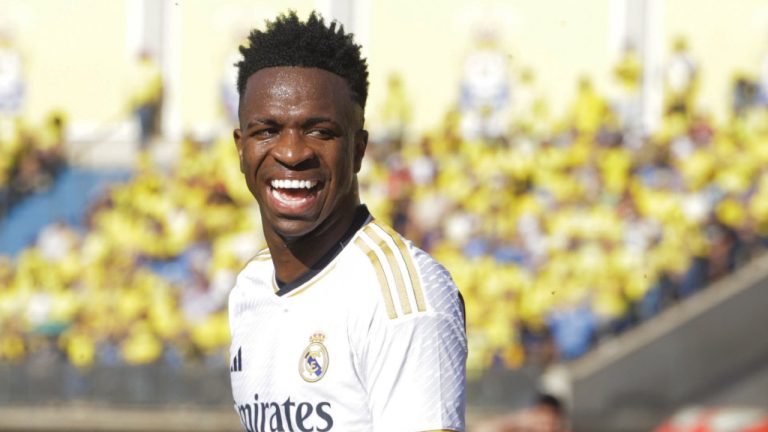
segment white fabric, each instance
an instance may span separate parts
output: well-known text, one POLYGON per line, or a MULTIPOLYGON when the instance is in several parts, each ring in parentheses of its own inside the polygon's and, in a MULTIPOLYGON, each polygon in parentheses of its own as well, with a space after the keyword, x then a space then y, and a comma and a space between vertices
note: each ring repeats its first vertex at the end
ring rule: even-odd
POLYGON ((447 271, 429 256, 385 227, 369 221, 328 266, 313 278, 282 297, 275 294, 274 269, 268 251, 259 255, 241 272, 230 295, 229 308, 232 343, 230 351, 232 388, 235 405, 245 431, 291 430, 296 431, 385 431, 464 430, 466 340, 463 315, 457 290, 447 271), (317 379, 306 366, 308 352, 320 365, 317 381, 311 382, 305 378, 317 379), (309 338, 320 334, 323 349, 309 338), (408 261, 417 274, 410 277, 408 261), (383 273, 377 275, 377 261, 383 273))

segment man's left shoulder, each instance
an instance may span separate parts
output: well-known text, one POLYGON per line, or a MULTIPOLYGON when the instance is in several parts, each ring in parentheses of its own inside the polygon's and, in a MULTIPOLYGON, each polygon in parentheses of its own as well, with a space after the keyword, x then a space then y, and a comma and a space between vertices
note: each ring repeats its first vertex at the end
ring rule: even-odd
POLYGON ((458 296, 458 290, 448 271, 430 255, 388 226, 377 221, 372 221, 362 228, 358 234, 358 242, 361 248, 382 270, 384 280, 391 283, 396 298, 401 295, 410 299, 413 304, 413 312, 430 312, 455 313, 458 296))

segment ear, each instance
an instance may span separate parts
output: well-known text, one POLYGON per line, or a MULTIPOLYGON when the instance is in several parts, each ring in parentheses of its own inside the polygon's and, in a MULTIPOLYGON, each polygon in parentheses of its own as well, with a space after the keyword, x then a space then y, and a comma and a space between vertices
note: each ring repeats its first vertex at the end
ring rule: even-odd
POLYGON ((361 129, 356 132, 355 137, 354 172, 357 173, 360 171, 363 157, 364 156, 368 141, 368 133, 365 129, 361 129))
POLYGON ((239 159, 241 173, 245 173, 244 167, 243 152, 242 133, 240 129, 236 128, 233 132, 233 136, 237 150, 239 159))

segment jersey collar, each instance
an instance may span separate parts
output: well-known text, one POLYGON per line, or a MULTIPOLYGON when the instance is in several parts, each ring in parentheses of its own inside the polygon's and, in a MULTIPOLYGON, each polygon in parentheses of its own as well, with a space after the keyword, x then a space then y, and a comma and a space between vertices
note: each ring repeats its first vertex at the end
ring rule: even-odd
POLYGON ((370 212, 363 203, 355 209, 355 216, 350 227, 339 242, 305 272, 292 282, 286 283, 279 280, 273 275, 273 287, 277 296, 284 296, 307 283, 318 275, 329 266, 351 240, 357 232, 361 228, 372 219, 370 212))

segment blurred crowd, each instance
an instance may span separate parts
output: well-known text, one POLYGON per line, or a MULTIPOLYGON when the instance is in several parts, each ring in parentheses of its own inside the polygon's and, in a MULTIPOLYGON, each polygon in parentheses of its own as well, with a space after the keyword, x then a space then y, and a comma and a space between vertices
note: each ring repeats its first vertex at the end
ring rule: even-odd
POLYGON ((591 130, 572 125, 550 136, 511 135, 508 140, 492 144, 464 141, 447 127, 440 136, 427 138, 384 163, 372 167, 366 183, 369 197, 386 197, 372 206, 375 214, 388 214, 396 228, 429 250, 449 269, 466 298, 471 370, 481 370, 497 363, 513 368, 527 361, 542 361, 551 357, 553 348, 561 358, 572 359, 584 354, 597 340, 620 333, 633 324, 652 317, 670 303, 691 294, 729 272, 764 248, 768 225, 768 147, 764 146, 768 124, 762 116, 759 127, 746 127, 741 120, 717 130, 704 116, 671 114, 665 118, 665 132, 633 149, 623 145, 621 130, 612 125, 607 110, 591 130))
POLYGON ((34 126, 25 123, 21 118, 0 116, 0 220, 8 210, 26 196, 39 192, 50 186, 66 162, 63 148, 65 123, 63 115, 52 111, 42 125, 34 126))
POLYGON ((451 271, 466 300, 470 352, 468 368, 473 375, 492 367, 515 368, 527 363, 547 365, 556 360, 579 358, 602 340, 616 336, 736 269, 768 247, 768 110, 758 102, 736 110, 725 122, 716 125, 709 115, 696 109, 697 70, 679 42, 676 47, 677 64, 668 90, 660 126, 654 134, 638 132, 640 125, 627 121, 626 111, 637 112, 631 93, 639 91, 640 65, 635 58, 623 59, 615 71, 630 97, 610 99, 599 93, 587 77, 579 82, 575 98, 565 118, 551 119, 545 109, 527 109, 527 117, 514 121, 506 133, 467 138, 460 110, 447 115, 441 128, 415 142, 397 140, 380 143, 363 179, 364 194, 375 215, 385 215, 395 228, 430 252, 451 271))
MULTIPOLYGON (((585 77, 566 116, 555 120, 534 105, 502 132, 484 135, 480 126, 470 136, 460 110, 448 112, 440 128, 413 140, 403 130, 410 116, 402 81, 391 80, 393 98, 384 105, 386 129, 371 143, 360 179, 363 198, 374 215, 431 253, 450 270, 465 299, 470 351, 468 369, 475 375, 491 367, 515 368, 527 363, 542 364, 581 356, 602 339, 611 338, 727 274, 763 250, 768 243, 768 113, 761 105, 746 106, 721 125, 695 109, 692 73, 686 85, 667 102, 659 131, 646 136, 626 122, 622 105, 605 99, 585 77)), ((0 361, 17 363, 35 353, 37 358, 62 358, 84 370, 93 365, 204 362, 220 367, 225 364, 229 338, 225 300, 239 270, 263 244, 257 206, 242 181, 231 137, 209 142, 185 139, 177 165, 170 171, 159 170, 144 156, 129 182, 112 187, 91 204, 82 229, 57 222, 40 232, 36 243, 14 258, 0 257, 0 361)), ((0 141, 0 148, 15 158, 0 157, 0 191, 34 190, 42 172, 52 174, 61 162, 62 117, 58 116, 38 133, 0 141)), ((631 93, 639 65, 631 58, 616 69, 631 93)))
POLYGON ((164 361, 179 364, 185 361, 212 361, 218 367, 225 362, 225 350, 229 337, 226 309, 227 295, 241 266, 260 246, 257 210, 240 178, 236 153, 226 139, 204 148, 193 140, 187 140, 177 167, 171 172, 160 172, 144 157, 130 182, 114 186, 93 202, 87 213, 83 230, 59 222, 52 224, 39 233, 36 243, 14 258, 0 257, 0 359, 7 362, 21 361, 32 354, 37 358, 65 358, 77 367, 87 368, 97 363, 138 365, 164 361))

